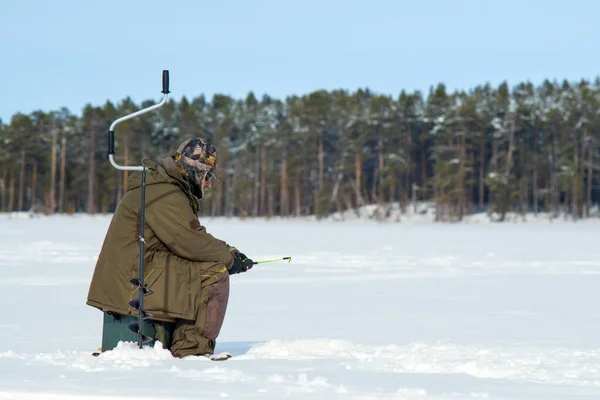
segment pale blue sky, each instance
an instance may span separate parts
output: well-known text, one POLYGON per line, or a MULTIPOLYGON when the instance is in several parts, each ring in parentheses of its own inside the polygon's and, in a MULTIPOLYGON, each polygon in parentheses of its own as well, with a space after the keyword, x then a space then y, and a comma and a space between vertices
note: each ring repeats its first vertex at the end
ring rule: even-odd
POLYGON ((488 81, 495 85, 504 80, 512 84, 526 80, 539 84, 544 78, 576 80, 600 76, 600 1, 468 0, 306 0, 170 1, 86 0, 2 0, 0 7, 0 74, 1 78, 0 118, 7 123, 15 112, 29 113, 37 109, 48 111, 65 106, 78 116, 85 104, 101 105, 107 100, 117 102, 129 95, 138 103, 144 99, 160 99, 162 69, 170 69, 172 97, 178 100, 185 94, 190 99, 202 93, 210 97, 215 93, 224 93, 241 99, 251 90, 260 96, 265 93, 278 98, 323 89, 368 87, 377 92, 397 95, 402 89, 427 91, 430 85, 443 81, 451 89, 467 89, 488 81))

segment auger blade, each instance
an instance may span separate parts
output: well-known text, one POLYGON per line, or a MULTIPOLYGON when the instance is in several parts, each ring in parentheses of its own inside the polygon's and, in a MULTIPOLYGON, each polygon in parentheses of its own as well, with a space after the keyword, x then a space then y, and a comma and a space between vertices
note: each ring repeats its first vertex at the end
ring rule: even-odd
MULTIPOLYGON (((138 334, 140 334, 140 331, 138 322, 134 322, 130 324, 129 323, 128 327, 130 330, 138 334)), ((153 338, 141 334, 142 339, 142 343, 147 343, 152 342, 153 338)))
MULTIPOLYGON (((135 298, 136 299, 133 299, 128 303, 131 307, 139 310, 140 306, 140 304, 139 299, 135 298)), ((152 314, 148 312, 144 311, 143 315, 143 319, 148 319, 152 317, 152 314)))
POLYGON ((145 285, 140 284, 140 282, 138 278, 134 278, 130 280, 130 283, 137 287, 141 289, 144 294, 145 295, 149 295, 155 292, 151 291, 153 290, 148 289, 146 285, 144 284, 145 285))

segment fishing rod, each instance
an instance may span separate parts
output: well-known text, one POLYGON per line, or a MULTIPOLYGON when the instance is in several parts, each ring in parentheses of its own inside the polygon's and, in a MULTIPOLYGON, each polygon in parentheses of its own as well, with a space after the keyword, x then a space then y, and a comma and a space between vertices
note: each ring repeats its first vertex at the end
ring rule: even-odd
POLYGON ((117 124, 127 120, 157 109, 165 104, 169 93, 169 70, 162 70, 162 91, 163 95, 162 99, 159 103, 124 116, 114 121, 110 126, 108 133, 108 158, 113 167, 118 170, 131 171, 141 171, 141 203, 139 237, 139 246, 140 250, 139 261, 139 278, 133 278, 130 282, 139 288, 139 298, 130 300, 129 305, 138 310, 138 321, 128 325, 129 329, 138 334, 138 346, 141 350, 144 344, 153 339, 142 334, 143 320, 153 317, 152 315, 143 311, 144 303, 144 296, 154 293, 147 288, 144 282, 144 244, 145 246, 144 234, 146 203, 145 199, 146 189, 146 168, 144 165, 136 166, 125 166, 117 164, 114 159, 115 149, 115 135, 114 130, 117 124))
POLYGON ((288 263, 291 262, 292 257, 290 255, 289 257, 285 257, 276 259, 269 260, 257 261, 253 262, 253 265, 267 263, 283 261, 288 261, 288 263))

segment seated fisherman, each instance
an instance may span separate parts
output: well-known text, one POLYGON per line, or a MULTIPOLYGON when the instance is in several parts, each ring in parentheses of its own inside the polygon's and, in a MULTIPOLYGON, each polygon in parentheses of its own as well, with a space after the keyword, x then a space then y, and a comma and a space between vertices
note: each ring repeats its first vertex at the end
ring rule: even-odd
MULTIPOLYGON (((193 355, 209 356, 214 354, 215 344, 224 320, 229 296, 229 275, 244 272, 252 268, 253 262, 232 246, 208 233, 197 217, 199 202, 204 196, 205 190, 211 187, 217 164, 217 152, 212 144, 199 137, 191 137, 182 143, 174 154, 157 162, 143 160, 147 168, 145 226, 145 282, 152 293, 144 298, 144 310, 152 314, 152 319, 175 322, 170 349, 175 358, 193 355)), ((92 278, 86 304, 107 312, 137 316, 137 311, 127 303, 138 296, 137 287, 130 283, 131 279, 139 276, 139 239, 141 188, 141 173, 131 175, 129 190, 119 203, 110 223, 92 278)))

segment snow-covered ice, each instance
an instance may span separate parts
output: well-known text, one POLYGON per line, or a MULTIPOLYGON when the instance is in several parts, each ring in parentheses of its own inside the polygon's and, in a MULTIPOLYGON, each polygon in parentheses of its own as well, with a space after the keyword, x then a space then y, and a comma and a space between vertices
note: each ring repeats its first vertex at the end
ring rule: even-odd
POLYGON ((237 246, 255 260, 292 256, 292 262, 263 264, 244 274, 233 276, 227 316, 217 346, 217 352, 230 352, 234 357, 221 363, 198 358, 175 359, 161 347, 138 349, 136 344, 126 343, 96 358, 90 355, 101 343, 101 312, 85 305, 89 279, 111 216, 58 216, 30 218, 25 214, 0 215, 0 399, 100 400, 131 399, 419 399, 599 399, 600 395, 600 253, 598 220, 578 222, 479 223, 475 224, 383 223, 368 221, 237 220, 203 219, 210 232, 237 246))

